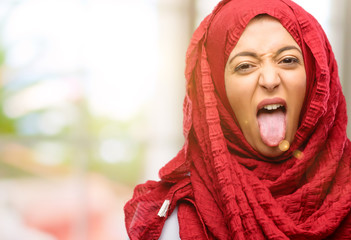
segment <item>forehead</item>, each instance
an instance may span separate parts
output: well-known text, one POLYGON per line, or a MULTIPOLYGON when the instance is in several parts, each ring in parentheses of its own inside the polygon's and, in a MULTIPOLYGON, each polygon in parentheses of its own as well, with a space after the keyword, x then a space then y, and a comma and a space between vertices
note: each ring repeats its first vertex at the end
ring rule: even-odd
POLYGON ((260 16, 252 19, 246 27, 233 50, 235 52, 243 49, 248 50, 252 50, 265 52, 268 51, 272 51, 285 45, 291 45, 296 46, 299 50, 300 48, 294 39, 278 20, 274 18, 267 15, 268 16, 260 16))

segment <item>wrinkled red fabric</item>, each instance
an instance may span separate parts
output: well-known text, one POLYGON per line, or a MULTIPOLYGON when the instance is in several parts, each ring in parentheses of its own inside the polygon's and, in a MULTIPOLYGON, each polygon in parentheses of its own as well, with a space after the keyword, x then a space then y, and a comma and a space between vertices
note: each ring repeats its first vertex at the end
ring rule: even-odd
POLYGON ((351 148, 346 133, 347 120, 346 105, 339 80, 336 61, 325 33, 315 19, 292 1, 288 0, 225 0, 220 2, 209 16, 205 18, 193 35, 186 57, 186 68, 187 90, 184 102, 184 128, 185 143, 179 154, 160 170, 160 182, 150 181, 135 188, 134 197, 125 205, 125 216, 126 226, 130 239, 158 239, 167 216, 169 216, 177 205, 181 239, 351 239, 351 181, 350 176, 351 148), (299 45, 303 52, 307 77, 307 94, 301 116, 300 124, 290 149, 277 158, 267 158, 256 151, 248 144, 238 126, 225 93, 224 78, 224 67, 230 53, 250 20, 260 14, 267 14, 279 20, 299 45), (171 200, 166 217, 158 217, 158 212, 165 199, 171 200))

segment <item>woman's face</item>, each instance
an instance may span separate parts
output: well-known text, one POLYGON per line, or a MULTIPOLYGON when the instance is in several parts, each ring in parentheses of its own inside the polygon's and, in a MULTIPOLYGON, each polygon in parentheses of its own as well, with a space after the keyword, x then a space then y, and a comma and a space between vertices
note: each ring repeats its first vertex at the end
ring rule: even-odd
POLYGON ((261 18, 252 20, 245 29, 237 44, 231 53, 226 64, 225 71, 225 86, 228 99, 237 119, 239 125, 246 139, 251 146, 263 155, 270 157, 275 157, 283 153, 279 148, 279 144, 284 140, 292 142, 298 126, 300 113, 304 100, 306 88, 306 75, 302 52, 300 48, 288 31, 282 26, 278 20, 268 16, 265 16, 261 18))

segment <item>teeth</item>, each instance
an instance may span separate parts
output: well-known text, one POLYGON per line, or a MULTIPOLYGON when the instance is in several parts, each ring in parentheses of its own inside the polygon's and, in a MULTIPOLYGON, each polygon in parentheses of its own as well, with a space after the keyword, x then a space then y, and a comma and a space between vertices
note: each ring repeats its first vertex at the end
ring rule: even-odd
POLYGON ((280 104, 269 104, 271 105, 267 105, 263 107, 264 109, 269 110, 274 110, 279 109, 277 108, 284 106, 280 104))

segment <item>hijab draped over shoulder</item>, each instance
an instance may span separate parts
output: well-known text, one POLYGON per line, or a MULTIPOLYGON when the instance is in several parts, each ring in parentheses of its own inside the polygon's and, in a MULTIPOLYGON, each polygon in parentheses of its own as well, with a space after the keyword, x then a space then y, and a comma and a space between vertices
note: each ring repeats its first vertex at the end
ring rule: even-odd
POLYGON ((346 134, 347 118, 345 101, 339 79, 336 61, 330 45, 321 27, 313 17, 293 2, 289 0, 224 0, 219 3, 210 15, 205 18, 193 35, 186 57, 186 75, 187 85, 183 111, 184 115, 183 129, 185 138, 185 144, 176 157, 160 170, 160 182, 149 181, 136 187, 133 198, 125 205, 126 228, 131 239, 158 239, 166 219, 177 205, 181 239, 318 239, 349 239, 351 235, 351 146, 346 134), (306 95, 298 129, 289 150, 274 158, 268 158, 253 149, 245 139, 236 121, 225 92, 224 71, 228 57, 250 20, 261 14, 269 15, 279 20, 302 49, 307 77, 306 95))

